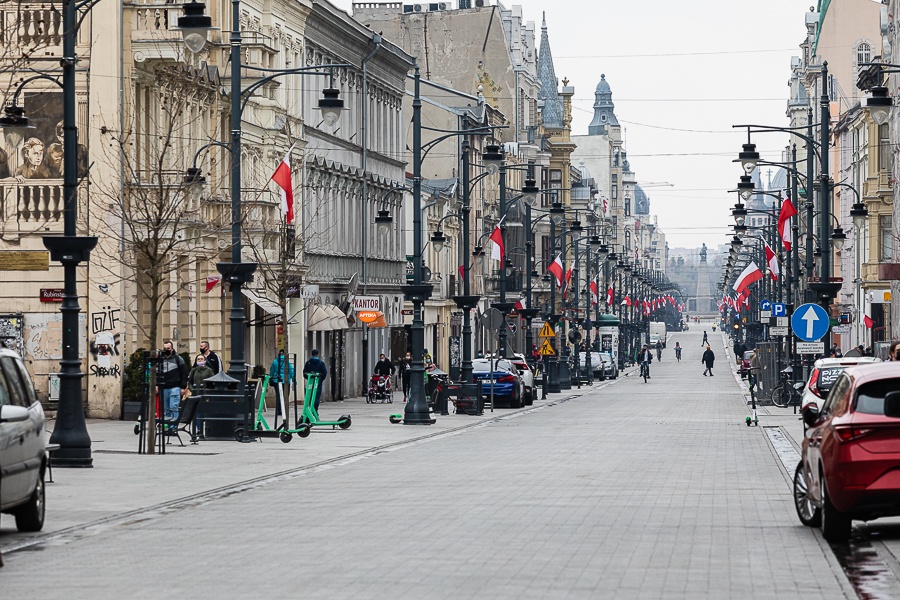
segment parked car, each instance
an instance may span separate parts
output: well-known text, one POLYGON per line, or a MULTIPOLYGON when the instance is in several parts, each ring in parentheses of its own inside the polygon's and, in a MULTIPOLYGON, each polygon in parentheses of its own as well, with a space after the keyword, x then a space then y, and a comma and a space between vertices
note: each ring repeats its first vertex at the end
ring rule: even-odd
POLYGON ((44 438, 45 426, 45 416, 41 405, 38 401, 29 375, 20 357, 11 350, 0 348, 0 512, 13 514, 19 531, 35 532, 42 529, 45 516, 45 497, 44 476, 47 464, 44 438))
POLYGON ((881 361, 877 358, 860 356, 860 357, 826 358, 815 361, 801 399, 801 408, 811 402, 821 403, 827 396, 834 383, 842 372, 849 367, 865 364, 870 364, 881 361))
POLYGON ((603 366, 604 377, 610 379, 616 379, 620 373, 618 367, 610 352, 599 352, 598 354, 603 366))
POLYGON ((741 379, 746 379, 750 371, 751 366, 750 362, 754 354, 753 350, 745 351, 741 357, 740 370, 739 370, 741 379))
POLYGON ((824 402, 810 402, 800 411, 807 427, 801 450, 801 460, 794 475, 794 498, 798 517, 805 526, 822 526, 823 538, 835 542, 848 540, 853 520, 871 520, 883 517, 900 516, 900 363, 891 363, 852 366, 839 374, 824 402))
MULTIPOLYGON (((590 358, 590 369, 593 375, 593 379, 601 381, 605 379, 600 352, 581 352, 579 355, 579 372, 583 380, 586 380, 588 375, 588 355, 590 358)), ((574 373, 574 353, 570 361, 570 368, 574 373)))
POLYGON ((523 382, 524 389, 523 398, 526 405, 532 405, 534 398, 534 374, 527 362, 524 355, 516 353, 511 361, 513 365, 517 370, 523 382))
POLYGON ((491 385, 493 379, 493 391, 495 402, 508 404, 512 408, 519 408, 523 407, 524 384, 515 367, 509 359, 494 359, 492 366, 490 359, 475 359, 473 363, 473 376, 476 382, 480 382, 483 396, 487 399, 491 393, 491 385))

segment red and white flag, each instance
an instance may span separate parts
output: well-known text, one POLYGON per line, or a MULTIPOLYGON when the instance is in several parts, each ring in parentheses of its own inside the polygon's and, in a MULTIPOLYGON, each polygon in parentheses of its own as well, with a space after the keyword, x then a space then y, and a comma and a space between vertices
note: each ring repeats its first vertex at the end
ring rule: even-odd
POLYGON ((569 288, 569 284, 572 276, 572 268, 569 268, 565 275, 565 283, 562 294, 563 299, 565 299, 569 288))
POLYGON ((607 291, 607 305, 610 306, 613 304, 614 300, 614 290, 612 286, 610 286, 607 291))
POLYGON ((734 283, 733 288, 738 294, 742 294, 747 287, 763 277, 763 275, 756 263, 751 261, 734 283))
POLYGON ((591 293, 592 305, 596 305, 599 300, 599 293, 598 282, 595 280, 589 284, 589 288, 591 293))
POLYGON ((632 306, 632 301, 628 295, 626 294, 622 302, 622 305, 628 306, 632 306))
POLYGON ((554 275, 557 281, 557 287, 561 287, 562 283, 563 273, 563 265, 561 259, 561 255, 558 255, 554 260, 548 267, 548 272, 554 275))
POLYGON ((205 289, 208 294, 213 288, 220 283, 222 278, 221 275, 206 276, 206 284, 205 289))
POLYGON ((520 297, 517 301, 515 305, 515 310, 519 311, 525 309, 525 297, 520 297))
POLYGON ((863 315, 863 320, 864 324, 867 329, 872 329, 874 325, 874 322, 872 318, 863 310, 864 311, 861 311, 863 315))
POLYGON ((291 224, 294 217, 292 181, 290 161, 290 156, 293 149, 293 144, 288 150, 284 158, 276 169, 271 178, 281 189, 281 207, 286 223, 291 224))
POLYGON ((499 223, 490 234, 490 239, 493 243, 491 254, 491 259, 501 261, 501 268, 505 254, 505 250, 503 240, 502 231, 499 223))
POLYGON ((783 203, 777 224, 777 228, 785 247, 786 251, 790 252, 792 244, 792 230, 790 224, 790 218, 797 214, 797 210, 788 196, 783 203))
POLYGON ((773 280, 778 280, 780 273, 780 268, 778 258, 777 256, 767 243, 765 245, 766 260, 768 265, 770 275, 773 280))

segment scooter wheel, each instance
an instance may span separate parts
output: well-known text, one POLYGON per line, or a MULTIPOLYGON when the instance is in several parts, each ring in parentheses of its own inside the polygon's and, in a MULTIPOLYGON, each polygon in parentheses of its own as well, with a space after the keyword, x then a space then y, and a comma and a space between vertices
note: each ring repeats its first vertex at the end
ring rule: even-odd
POLYGON ((403 420, 398 416, 390 415, 392 416, 389 417, 390 423, 394 424, 398 424, 403 420))
POLYGON ((243 428, 239 428, 234 431, 234 436, 236 441, 240 442, 243 440, 244 436, 244 430, 243 428))
POLYGON ((279 435, 279 439, 285 444, 289 443, 292 439, 292 435, 291 433, 282 431, 279 435))
POLYGON ((139 435, 140 433, 140 424, 138 423, 136 423, 133 430, 135 435, 139 435))
POLYGON ((300 438, 305 438, 309 436, 311 432, 311 428, 307 425, 298 429, 297 434, 300 438))
POLYGON ((348 429, 351 425, 351 419, 350 415, 346 415, 341 417, 340 421, 339 426, 342 429, 348 429))

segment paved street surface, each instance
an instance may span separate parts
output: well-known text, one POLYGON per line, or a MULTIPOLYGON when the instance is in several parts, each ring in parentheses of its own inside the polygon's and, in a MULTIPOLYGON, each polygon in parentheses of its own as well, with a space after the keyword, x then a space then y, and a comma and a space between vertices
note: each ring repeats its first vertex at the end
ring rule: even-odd
MULTIPOLYGON (((701 324, 691 331, 673 335, 660 363, 654 362, 648 384, 632 375, 613 382, 562 392, 521 411, 502 409, 479 418, 452 414, 430 427, 390 425, 386 416, 403 405, 323 404, 324 415, 353 414, 353 426, 347 431, 319 431, 285 445, 273 439, 253 444, 206 442, 162 456, 138 456, 130 423, 91 422, 95 469, 56 471, 48 490, 48 522, 42 536, 17 535, 8 516, 0 523, 0 547, 7 565, 0 572, 4 598, 133 598, 291 595, 318 598, 898 598, 896 559, 900 528, 890 522, 880 527, 875 552, 884 569, 866 597, 818 532, 799 525, 790 496, 791 447, 795 452, 802 429, 789 409, 763 409, 759 428, 744 426, 747 408, 720 334, 710 335, 718 358, 714 377, 701 376, 701 324), (674 341, 685 346, 682 363, 674 361, 674 341)), ((871 548, 872 524, 860 528, 861 548, 871 548)))

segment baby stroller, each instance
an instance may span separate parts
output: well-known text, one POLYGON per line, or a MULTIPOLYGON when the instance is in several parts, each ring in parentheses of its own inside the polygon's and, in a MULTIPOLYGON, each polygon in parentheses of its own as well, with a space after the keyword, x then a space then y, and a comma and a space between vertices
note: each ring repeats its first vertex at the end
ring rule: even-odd
POLYGON ((373 375, 370 381, 367 397, 367 403, 392 403, 392 390, 390 377, 381 375, 373 375))

